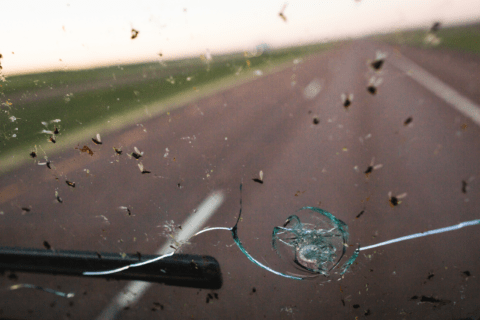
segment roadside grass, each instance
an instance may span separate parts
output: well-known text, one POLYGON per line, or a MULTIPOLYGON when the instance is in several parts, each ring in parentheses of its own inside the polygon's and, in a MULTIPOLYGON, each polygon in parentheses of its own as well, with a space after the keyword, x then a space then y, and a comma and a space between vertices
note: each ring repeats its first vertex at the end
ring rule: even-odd
POLYGON ((399 31, 394 33, 374 36, 373 39, 379 40, 398 45, 409 45, 427 48, 446 48, 456 50, 458 50, 480 54, 480 24, 472 24, 474 25, 458 26, 441 28, 434 34, 440 39, 440 43, 436 45, 429 44, 425 42, 425 38, 428 34, 428 30, 411 30, 399 31))
POLYGON ((254 79, 253 72, 258 69, 262 70, 271 69, 287 62, 292 66, 292 61, 310 54, 330 49, 334 44, 329 43, 279 49, 257 56, 249 56, 242 53, 216 56, 208 63, 197 58, 163 62, 109 67, 86 70, 43 73, 8 77, 6 82, 0 83, 1 120, 0 137, 0 173, 19 165, 29 159, 30 149, 37 145, 42 145, 44 150, 55 148, 61 150, 60 146, 84 139, 92 138, 100 128, 102 133, 121 129, 142 119, 160 114, 187 102, 217 91, 226 85, 230 86, 254 79), (55 145, 47 142, 49 135, 40 133, 43 129, 52 130, 56 124, 60 132, 55 145), (61 119, 60 123, 53 123, 46 127, 40 122, 61 119), (11 121, 13 115, 17 120, 11 121))

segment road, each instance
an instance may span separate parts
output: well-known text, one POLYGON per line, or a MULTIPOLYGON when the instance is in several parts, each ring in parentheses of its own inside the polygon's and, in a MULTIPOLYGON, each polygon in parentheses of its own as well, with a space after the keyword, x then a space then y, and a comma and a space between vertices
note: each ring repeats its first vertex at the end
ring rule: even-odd
MULTIPOLYGON (((424 70, 475 106, 480 105, 480 57, 466 53, 397 47, 365 41, 355 41, 304 60, 288 69, 274 73, 187 105, 177 110, 114 134, 102 136, 103 145, 94 145, 91 141, 78 141, 80 148, 87 144, 94 155, 69 148, 52 160, 53 170, 32 163, 2 176, 0 184, 1 245, 42 248, 45 240, 55 249, 154 254, 166 241, 163 225, 172 220, 180 226, 213 191, 224 194, 224 202, 204 226, 233 227, 237 218, 240 198, 239 185, 243 182, 243 213, 238 228, 239 237, 251 255, 274 270, 298 273, 293 264, 279 258, 271 249, 271 231, 302 206, 321 207, 347 223, 350 234, 348 257, 358 244, 365 246, 411 234, 444 227, 480 218, 480 127, 477 119, 465 115, 449 100, 429 87, 432 81, 420 82, 412 75, 424 70), (374 59, 377 49, 389 54, 380 73, 373 72, 366 61, 374 59), (141 174, 137 160, 127 156, 135 146, 144 153, 141 161, 150 174, 141 174), (314 79, 322 88, 313 99, 307 99, 303 91, 314 79), (383 79, 375 96, 365 90, 371 76, 383 79), (388 193, 395 195, 408 194, 397 207, 390 206, 388 193), (340 97, 342 93, 354 93, 352 105, 344 109, 340 97), (372 159, 383 166, 365 176, 372 159), (253 182, 261 169, 264 174, 264 184, 253 182), (119 206, 129 206, 132 215, 126 214, 119 206), (116 155, 112 147, 122 148, 122 155, 116 155), (64 183, 67 179, 75 182, 75 189, 64 183), (64 202, 55 201, 55 189, 64 202), (404 125, 409 116, 413 122, 404 125), (32 208, 22 213, 22 207, 32 208)), ((181 249, 182 253, 211 255, 219 261, 223 274, 223 288, 213 291, 153 284, 138 301, 117 314, 118 319, 160 318, 193 319, 264 319, 457 319, 480 316, 480 252, 479 230, 476 226, 390 245, 363 252, 341 281, 321 276, 309 281, 290 280, 270 273, 250 262, 234 244, 230 232, 222 230, 208 232, 192 239, 181 249)), ((35 290, 3 291, 0 306, 0 317, 16 319, 85 319, 97 318, 128 283, 124 281, 115 281, 6 272, 0 281, 5 288, 18 283, 30 283, 77 294, 70 300, 35 290)))

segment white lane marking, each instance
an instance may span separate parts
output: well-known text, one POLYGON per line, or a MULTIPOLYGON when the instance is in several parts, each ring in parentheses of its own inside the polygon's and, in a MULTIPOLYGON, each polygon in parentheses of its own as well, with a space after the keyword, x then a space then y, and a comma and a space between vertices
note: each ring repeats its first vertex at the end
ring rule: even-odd
POLYGON ((403 71, 412 78, 439 97, 451 105, 460 112, 474 121, 478 125, 480 126, 480 107, 473 102, 456 91, 438 79, 404 56, 398 59, 392 59, 392 63, 398 68, 403 71))
MULTIPOLYGON (((189 240, 211 217, 224 201, 225 197, 224 192, 218 191, 211 194, 201 203, 196 212, 189 217, 182 225, 182 230, 177 234, 176 241, 179 243, 183 243, 189 240)), ((152 284, 151 282, 137 281, 131 281, 124 289, 120 291, 110 303, 97 318, 99 320, 113 320, 121 310, 129 305, 136 303, 143 295, 152 284)), ((174 244, 173 239, 168 241, 155 253, 158 255, 162 255, 174 252, 174 250, 169 246, 174 244)))

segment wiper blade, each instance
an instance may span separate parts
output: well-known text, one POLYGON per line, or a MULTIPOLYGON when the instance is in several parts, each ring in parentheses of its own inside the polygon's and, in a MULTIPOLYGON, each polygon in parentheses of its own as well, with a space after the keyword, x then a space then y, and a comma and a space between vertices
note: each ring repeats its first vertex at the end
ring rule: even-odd
MULTIPOLYGON (((157 258, 156 255, 105 253, 65 250, 49 250, 29 248, 7 247, 0 247, 0 270, 8 270, 18 272, 24 272, 90 277, 82 274, 87 270, 115 269, 123 266, 157 258)), ((176 254, 152 263, 135 268, 131 268, 121 272, 95 276, 93 277, 121 280, 137 280, 162 283, 169 285, 176 286, 211 289, 219 289, 222 285, 222 277, 220 267, 217 260, 210 256, 183 254, 176 254)))

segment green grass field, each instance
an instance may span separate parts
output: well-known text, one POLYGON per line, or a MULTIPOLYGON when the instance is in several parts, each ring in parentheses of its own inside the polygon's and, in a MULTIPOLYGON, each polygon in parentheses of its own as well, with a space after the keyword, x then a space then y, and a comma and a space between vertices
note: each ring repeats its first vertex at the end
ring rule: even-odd
MULTIPOLYGON (((54 147, 48 141, 49 135, 39 133, 47 128, 40 122, 61 119, 58 125, 60 133, 57 137, 58 142, 67 140, 72 133, 79 140, 79 132, 87 128, 101 128, 106 126, 108 120, 123 116, 124 127, 136 120, 130 116, 136 113, 145 113, 146 107, 165 108, 161 112, 166 112, 175 97, 183 97, 195 92, 200 92, 196 97, 202 97, 202 91, 207 94, 206 86, 220 85, 221 80, 228 78, 230 83, 247 75, 251 78, 254 70, 272 67, 317 52, 331 48, 335 44, 317 44, 276 50, 254 57, 241 53, 216 56, 208 63, 197 58, 141 64, 116 66, 76 71, 60 71, 7 77, 7 81, 0 83, 0 99, 1 105, 0 124, 0 161, 10 158, 11 165, 18 162, 12 160, 15 155, 19 157, 23 154, 28 157, 29 150, 37 145, 54 147)), ((53 130, 55 123, 51 123, 48 130, 53 130)), ((84 133, 93 136, 96 132, 84 133)), ((5 165, 0 171, 5 172, 5 165)), ((157 109, 153 114, 159 114, 157 109)))
POLYGON ((473 24, 473 25, 449 27, 441 28, 435 33, 436 37, 440 39, 440 43, 437 45, 430 44, 425 42, 425 37, 427 36, 428 30, 410 30, 400 31, 390 34, 382 35, 378 35, 372 38, 374 39, 384 41, 392 44, 407 45, 430 48, 445 48, 475 53, 480 55, 480 24, 473 24))

